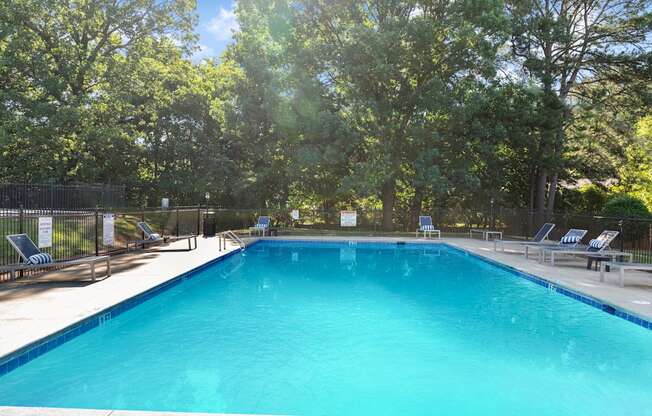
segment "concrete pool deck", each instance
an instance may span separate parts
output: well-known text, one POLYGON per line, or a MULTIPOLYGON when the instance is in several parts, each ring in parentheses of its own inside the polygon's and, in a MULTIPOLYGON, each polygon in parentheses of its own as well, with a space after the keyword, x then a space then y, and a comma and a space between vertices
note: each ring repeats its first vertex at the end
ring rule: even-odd
MULTIPOLYGON (((160 253, 155 250, 118 256, 112 259, 113 277, 103 279, 104 268, 98 268, 98 282, 92 282, 88 271, 80 267, 45 274, 37 278, 0 284, 0 357, 8 354, 84 319, 210 261, 238 249, 236 245, 230 245, 227 251, 219 252, 217 238, 199 238, 197 250, 160 253)), ((563 259, 554 267, 547 263, 543 265, 518 253, 518 247, 509 247, 505 253, 493 251, 493 242, 463 238, 446 238, 439 240, 391 237, 336 237, 322 236, 268 237, 263 239, 330 240, 397 242, 443 242, 515 268, 575 291, 589 296, 643 318, 652 320, 652 274, 643 272, 627 272, 625 288, 618 287, 618 273, 608 273, 605 283, 600 282, 600 273, 586 269, 586 259, 563 259)), ((185 413, 155 412, 138 412, 111 410, 56 409, 0 406, 0 414, 4 416, 53 416, 66 415, 89 416, 179 416, 185 413)), ((181 249, 185 243, 180 241, 163 249, 181 249)))

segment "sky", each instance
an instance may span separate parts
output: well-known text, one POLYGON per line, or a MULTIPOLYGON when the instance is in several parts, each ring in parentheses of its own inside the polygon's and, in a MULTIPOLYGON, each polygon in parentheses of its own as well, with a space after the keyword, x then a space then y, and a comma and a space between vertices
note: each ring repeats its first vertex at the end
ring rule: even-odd
POLYGON ((206 58, 219 57, 226 47, 232 38, 232 31, 237 29, 238 25, 234 14, 235 0, 197 0, 198 25, 195 29, 200 38, 198 43, 200 48, 193 58, 194 61, 200 61, 206 58))

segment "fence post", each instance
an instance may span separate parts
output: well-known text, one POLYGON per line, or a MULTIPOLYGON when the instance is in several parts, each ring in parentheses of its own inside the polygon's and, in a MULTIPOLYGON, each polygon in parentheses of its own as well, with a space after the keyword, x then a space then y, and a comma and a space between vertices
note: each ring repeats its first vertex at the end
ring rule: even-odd
MULTIPOLYGON (((19 234, 25 233, 24 232, 24 226, 23 221, 24 223, 24 217, 23 206, 21 203, 19 206, 19 234)), ((19 277, 23 278, 24 274, 24 271, 20 269, 19 273, 19 277)), ((22 258, 19 257, 20 261, 21 262, 22 262, 22 258)))
POLYGON ((24 227, 23 220, 24 222, 24 217, 23 204, 19 205, 19 232, 20 234, 24 233, 24 227))
POLYGON ((200 234, 201 224, 201 204, 199 204, 197 208, 197 230, 196 235, 198 235, 200 234))
POLYGON ((98 208, 96 205, 95 212, 95 230, 94 234, 95 242, 95 256, 99 256, 99 245, 98 226, 98 208))
POLYGON ((176 211, 176 235, 178 238, 179 234, 179 209, 177 206, 176 211))
MULTIPOLYGON (((141 209, 141 222, 145 222, 145 206, 142 206, 141 209)), ((141 231, 141 238, 143 241, 145 237, 144 232, 141 231)), ((143 250, 144 250, 146 246, 144 242, 142 245, 143 250)))

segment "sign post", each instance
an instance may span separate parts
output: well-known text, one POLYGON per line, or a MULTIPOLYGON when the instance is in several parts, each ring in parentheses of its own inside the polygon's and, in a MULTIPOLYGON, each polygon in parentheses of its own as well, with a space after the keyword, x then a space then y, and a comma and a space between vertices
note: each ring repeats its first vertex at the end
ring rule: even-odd
POLYGON ((105 213, 103 216, 103 246, 114 246, 115 231, 114 233, 115 226, 114 228, 115 222, 115 214, 109 213, 105 213))
POLYGON ((47 248, 52 247, 52 237, 53 221, 53 217, 39 217, 38 222, 38 242, 39 248, 47 248))

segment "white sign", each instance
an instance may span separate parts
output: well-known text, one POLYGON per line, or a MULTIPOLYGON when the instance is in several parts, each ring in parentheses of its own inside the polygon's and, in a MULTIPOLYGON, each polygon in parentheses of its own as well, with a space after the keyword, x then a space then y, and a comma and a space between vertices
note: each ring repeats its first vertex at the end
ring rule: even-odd
POLYGON ((297 219, 298 221, 300 217, 299 210, 295 209, 291 211, 291 218, 296 221, 297 219))
POLYGON ((169 207, 169 198, 162 198, 161 201, 161 208, 164 209, 168 209, 169 207))
POLYGON ((52 247, 52 240, 53 218, 51 217, 39 217, 38 222, 38 242, 39 248, 47 248, 52 247))
POLYGON ((357 211, 341 211, 341 226, 344 227, 356 227, 357 223, 357 211))
POLYGON ((114 246, 114 239, 115 231, 114 233, 115 215, 113 214, 103 214, 103 245, 108 246, 114 246))

